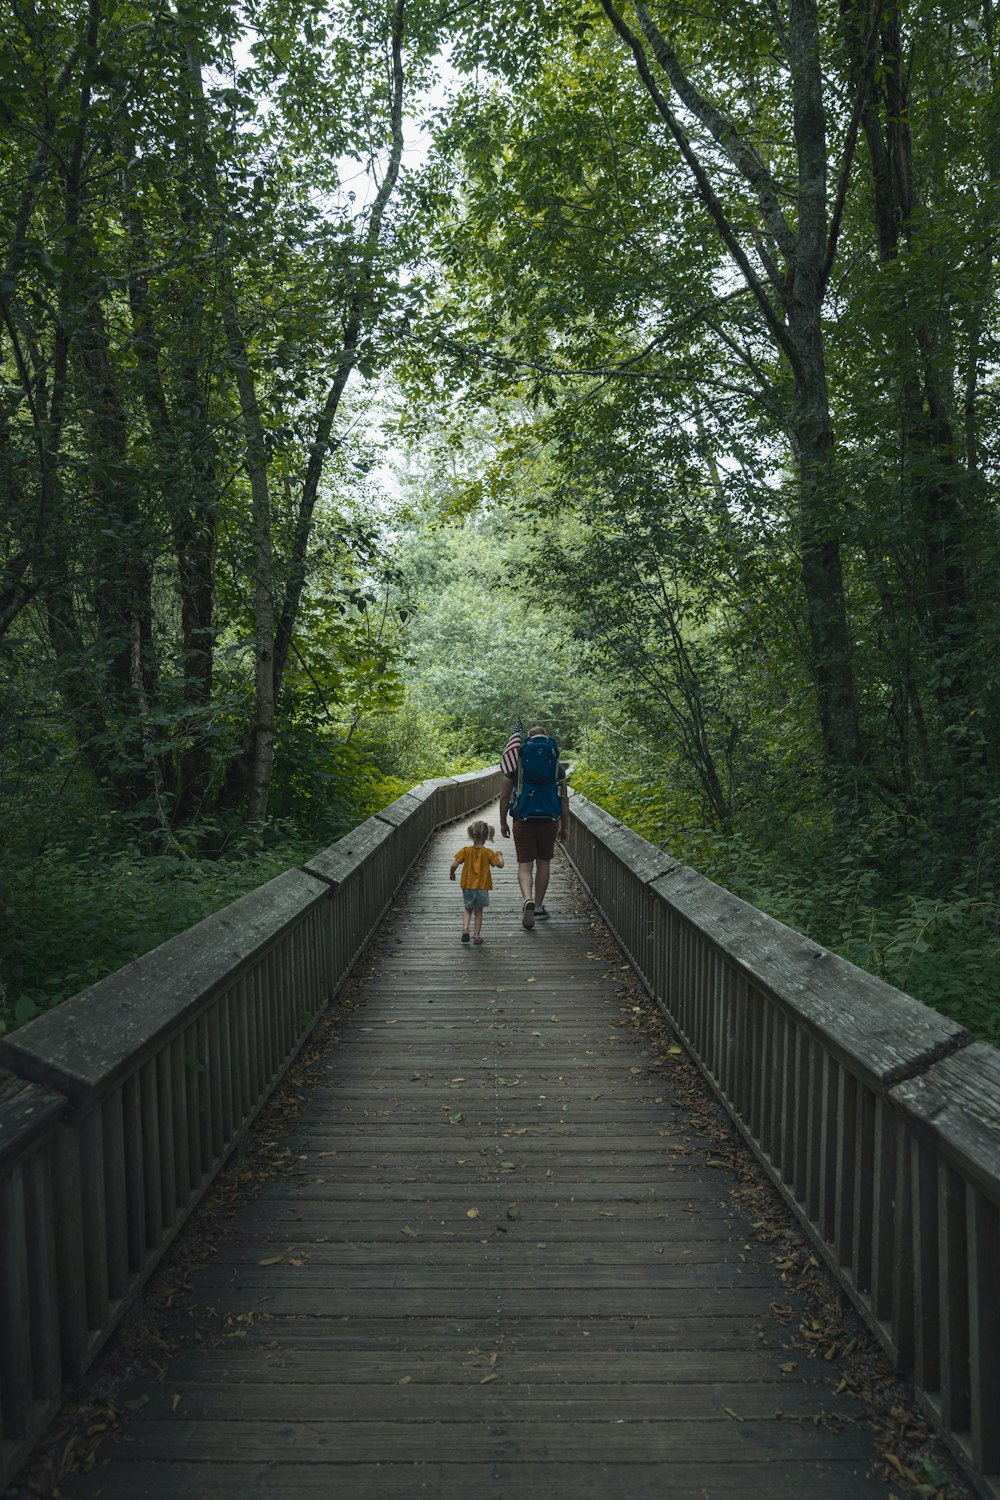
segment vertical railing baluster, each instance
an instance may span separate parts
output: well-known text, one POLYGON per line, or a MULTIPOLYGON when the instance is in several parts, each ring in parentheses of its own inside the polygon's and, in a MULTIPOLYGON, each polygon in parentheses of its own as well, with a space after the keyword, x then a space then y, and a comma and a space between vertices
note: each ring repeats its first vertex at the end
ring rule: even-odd
POLYGON ((7 1441, 22 1438, 28 1430, 34 1396, 32 1374, 32 1332, 29 1319, 29 1247, 26 1236, 24 1168, 16 1164, 13 1169, 0 1174, 0 1263, 4 1273, 0 1280, 0 1357, 1 1437, 7 1441))
POLYGON ((25 1164, 24 1190, 25 1238, 29 1251, 29 1286, 32 1381, 36 1401, 50 1400, 58 1394, 62 1384, 61 1343, 59 1319, 59 1297, 56 1240, 61 1231, 56 1215, 53 1194, 52 1143, 48 1140, 25 1164))
POLYGON ((925 1141, 911 1138, 909 1143, 912 1192, 914 1331, 913 1367, 918 1386, 930 1393, 938 1392, 941 1381, 941 1343, 940 1266, 938 1181, 934 1154, 925 1141))
MULTIPOLYGON (((109 1299, 118 1300, 125 1295, 129 1282, 129 1234, 126 1177, 125 1136, 122 1090, 115 1090, 104 1101, 100 1108, 102 1135, 104 1184, 103 1191, 103 1208, 106 1231, 106 1273, 109 1299)), ((103 1317, 95 1326, 103 1326, 103 1317)))
POLYGON ((973 1462, 981 1474, 1000 1474, 1000 1209, 973 1188, 968 1192, 968 1207, 970 1409, 973 1462))

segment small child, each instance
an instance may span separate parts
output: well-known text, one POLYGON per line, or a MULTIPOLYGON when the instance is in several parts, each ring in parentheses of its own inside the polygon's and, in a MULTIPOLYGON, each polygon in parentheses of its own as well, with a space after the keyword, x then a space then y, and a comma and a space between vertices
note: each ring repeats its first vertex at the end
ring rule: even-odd
POLYGON ((470 918, 474 915, 474 944, 482 945, 481 929, 484 909, 489 903, 489 893, 492 888, 491 867, 501 868, 505 865, 503 855, 495 850, 484 848, 486 841, 495 838, 495 830, 483 821, 476 821, 468 827, 467 833, 473 844, 464 846, 456 853, 450 868, 450 879, 455 881, 457 868, 462 865, 462 886, 464 909, 463 943, 470 942, 470 918))

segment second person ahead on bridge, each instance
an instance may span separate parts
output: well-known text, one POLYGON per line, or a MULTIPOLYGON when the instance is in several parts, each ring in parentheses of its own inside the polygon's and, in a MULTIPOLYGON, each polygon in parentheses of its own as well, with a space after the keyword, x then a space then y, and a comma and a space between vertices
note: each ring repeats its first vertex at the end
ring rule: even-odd
POLYGON ((565 765, 560 761, 557 743, 541 725, 530 728, 522 744, 520 720, 517 720, 501 760, 503 776, 499 809, 500 832, 504 838, 509 837, 508 813, 512 813, 514 842, 518 865, 518 880, 522 898, 522 926, 530 930, 538 919, 550 916, 544 904, 556 841, 565 842, 568 835, 569 813, 565 765))

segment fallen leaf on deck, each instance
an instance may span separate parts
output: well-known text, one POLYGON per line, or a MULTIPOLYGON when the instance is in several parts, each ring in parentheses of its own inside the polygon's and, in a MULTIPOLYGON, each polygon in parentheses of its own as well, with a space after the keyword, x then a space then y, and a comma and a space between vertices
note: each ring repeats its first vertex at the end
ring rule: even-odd
POLYGON ((466 1211, 466 1216, 470 1219, 477 1219, 480 1215, 478 1208, 473 1207, 466 1211))
POLYGON ((449 1123, 453 1125, 460 1123, 464 1118, 463 1112, 457 1111, 456 1112, 450 1113, 448 1117, 449 1123))
POLYGON ((277 1264, 284 1260, 284 1255, 277 1255, 264 1258, 259 1260, 258 1263, 261 1266, 269 1266, 277 1264))
POLYGON ((172 1412, 176 1412, 181 1401, 181 1397, 179 1393, 173 1395, 171 1405, 172 1412))
POLYGON ((745 1420, 728 1407, 724 1408, 725 1413, 735 1420, 742 1423, 745 1420))
POLYGON ((484 1376, 481 1380, 479 1384, 485 1384, 497 1379, 498 1377, 495 1373, 484 1376))
POLYGON ((410 1237, 418 1237, 418 1232, 409 1225, 404 1225, 402 1231, 405 1234, 410 1237))
POLYGON ((408 1384, 412 1382, 412 1377, 407 1375, 401 1378, 398 1383, 402 1385, 408 1384))

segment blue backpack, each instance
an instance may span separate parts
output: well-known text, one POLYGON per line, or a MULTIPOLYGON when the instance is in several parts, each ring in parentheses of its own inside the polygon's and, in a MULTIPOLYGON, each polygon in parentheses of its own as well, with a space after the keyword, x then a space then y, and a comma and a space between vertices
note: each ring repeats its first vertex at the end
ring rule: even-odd
POLYGON ((552 821, 560 819, 562 808, 558 779, 559 771, 559 753, 555 739, 538 736, 527 740, 521 745, 516 805, 512 815, 520 821, 539 819, 552 821))

